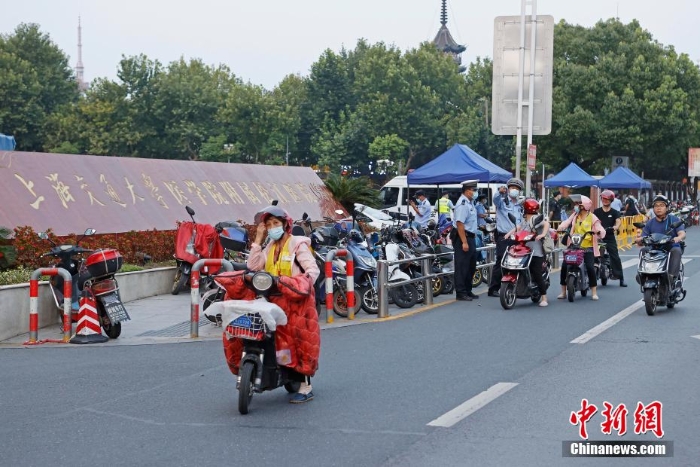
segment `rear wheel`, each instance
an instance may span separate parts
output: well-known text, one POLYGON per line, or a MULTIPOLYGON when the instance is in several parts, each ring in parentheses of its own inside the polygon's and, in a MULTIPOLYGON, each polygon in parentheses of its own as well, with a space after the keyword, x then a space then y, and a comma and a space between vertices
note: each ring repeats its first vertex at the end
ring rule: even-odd
POLYGON ((379 306, 378 299, 378 295, 375 289, 370 286, 363 286, 365 287, 360 287, 358 291, 360 299, 359 303, 361 307, 366 313, 371 314, 377 314, 379 306))
POLYGON ((649 316, 653 316, 655 314, 657 306, 657 295, 655 289, 644 289, 644 300, 646 312, 649 316))
POLYGON ((444 282, 443 276, 438 276, 434 278, 433 277, 432 283, 433 297, 438 296, 443 293, 445 285, 445 280, 444 282))
POLYGON ((451 274, 442 276, 443 277, 443 281, 445 285, 443 291, 444 294, 452 294, 454 291, 454 287, 453 276, 454 275, 451 274))
POLYGON ((295 381, 291 381, 293 382, 288 382, 284 384, 284 387, 287 392, 291 394, 296 393, 298 392, 300 388, 301 382, 295 381))
POLYGON ((189 276, 188 274, 184 274, 180 268, 178 268, 174 280, 171 291, 172 295, 178 295, 180 291, 184 288, 186 283, 188 282, 189 276))
POLYGON ((567 278, 567 298, 569 302, 573 302, 575 297, 576 286, 575 281, 576 283, 576 278, 572 275, 567 278))
POLYGON ((111 339, 116 339, 120 336, 121 332, 121 323, 111 324, 108 316, 107 315, 101 302, 100 303, 99 299, 97 304, 98 310, 99 318, 102 328, 107 336, 111 339))
POLYGON ((483 277, 482 270, 481 268, 477 268, 473 276, 472 281, 472 287, 475 288, 479 286, 483 281, 483 277))
POLYGON ((601 285, 606 286, 608 282, 609 275, 609 271, 608 267, 604 264, 602 264, 600 270, 600 277, 601 285))
POLYGON ((499 293, 500 302, 502 307, 507 310, 513 308, 516 300, 515 288, 515 284, 509 282, 507 283, 503 283, 500 288, 499 293))
POLYGON ((252 400, 253 394, 254 381, 255 365, 250 361, 246 361, 240 369, 240 373, 241 379, 239 387, 238 409, 241 414, 247 414, 249 411, 249 405, 252 400))
POLYGON ((581 290, 580 293, 582 297, 586 297, 589 289, 583 289, 585 290, 581 290))

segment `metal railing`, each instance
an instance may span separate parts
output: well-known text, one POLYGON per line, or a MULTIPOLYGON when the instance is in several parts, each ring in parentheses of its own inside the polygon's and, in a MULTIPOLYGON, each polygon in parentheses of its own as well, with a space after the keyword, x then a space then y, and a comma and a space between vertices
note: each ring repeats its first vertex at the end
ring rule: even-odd
MULTIPOLYGON (((378 278, 377 285, 378 301, 379 308, 377 318, 385 318, 389 316, 389 289, 396 287, 419 282, 423 282, 424 293, 423 302, 424 305, 433 305, 432 279, 439 276, 453 274, 450 272, 432 272, 432 263, 434 259, 440 256, 454 255, 453 251, 439 254, 427 254, 412 258, 392 261, 382 260, 378 260, 378 278), (421 277, 399 281, 394 281, 389 284, 388 277, 389 267, 395 265, 413 262, 420 261, 421 267, 421 277)), ((495 244, 491 244, 477 248, 477 252, 487 251, 487 259, 485 263, 476 265, 478 269, 492 268, 495 263, 495 244)))

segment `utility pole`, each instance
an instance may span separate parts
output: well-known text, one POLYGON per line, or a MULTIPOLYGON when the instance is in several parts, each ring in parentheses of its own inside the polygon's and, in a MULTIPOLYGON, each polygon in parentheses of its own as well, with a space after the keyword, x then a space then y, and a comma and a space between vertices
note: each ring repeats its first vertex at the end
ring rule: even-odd
POLYGON ((290 156, 289 149, 289 139, 287 134, 286 141, 286 153, 285 155, 286 165, 289 166, 289 154, 290 156))

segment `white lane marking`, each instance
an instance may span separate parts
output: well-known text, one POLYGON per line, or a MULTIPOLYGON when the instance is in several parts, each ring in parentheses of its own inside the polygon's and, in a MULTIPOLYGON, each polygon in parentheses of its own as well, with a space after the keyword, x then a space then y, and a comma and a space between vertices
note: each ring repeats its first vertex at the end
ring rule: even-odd
POLYGON ((573 344, 583 344, 600 334, 634 312, 638 309, 645 305, 642 299, 641 301, 636 302, 610 318, 570 342, 573 344))
POLYGON ((694 336, 690 336, 693 338, 700 339, 700 335, 696 335, 694 336))
MULTIPOLYGON (((573 340, 569 343, 576 344, 583 344, 589 341, 606 330, 619 322, 623 319, 644 305, 643 299, 637 302, 624 309, 610 318, 573 340)), ((681 263, 686 264, 693 260, 688 258, 683 258, 681 263)), ((685 282, 689 278, 685 278, 685 282)))
POLYGON ((507 392, 511 389, 518 385, 518 383, 508 383, 500 382, 470 399, 436 419, 427 424, 433 426, 449 428, 486 405, 507 392))

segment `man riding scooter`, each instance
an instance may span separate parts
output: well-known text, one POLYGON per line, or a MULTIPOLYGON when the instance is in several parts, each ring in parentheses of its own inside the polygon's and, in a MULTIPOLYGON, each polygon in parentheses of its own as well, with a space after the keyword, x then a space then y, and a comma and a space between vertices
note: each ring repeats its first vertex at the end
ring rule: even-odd
POLYGON ((601 194, 602 206, 593 211, 594 215, 599 219, 606 232, 604 239, 605 244, 610 260, 613 278, 619 279, 619 283, 620 287, 627 287, 624 278, 623 271, 617 245, 616 233, 619 231, 622 216, 620 212, 612 208, 611 204, 615 198, 615 194, 610 190, 604 190, 601 194))
MULTIPOLYGON (((662 234, 667 232, 672 224, 679 221, 677 217, 668 213, 669 199, 663 195, 657 195, 653 198, 652 205, 654 216, 645 225, 640 235, 636 236, 636 243, 641 246, 642 244, 642 238, 655 233, 662 234)), ((669 273, 674 280, 678 276, 680 268, 682 252, 680 244, 686 239, 685 225, 681 224, 672 231, 674 245, 670 250, 669 269, 669 273)), ((649 249, 645 247, 641 249, 641 255, 649 249)))

